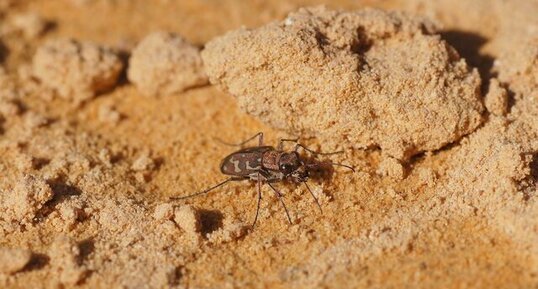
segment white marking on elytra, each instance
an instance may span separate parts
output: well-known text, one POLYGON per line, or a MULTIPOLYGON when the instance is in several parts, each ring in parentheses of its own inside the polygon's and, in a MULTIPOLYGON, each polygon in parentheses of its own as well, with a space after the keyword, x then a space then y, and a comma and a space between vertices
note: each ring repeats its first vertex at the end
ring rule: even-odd
POLYGON ((235 159, 234 158, 233 156, 230 160, 232 162, 234 166, 234 170, 236 173, 240 173, 241 171, 240 166, 239 168, 240 161, 235 159))

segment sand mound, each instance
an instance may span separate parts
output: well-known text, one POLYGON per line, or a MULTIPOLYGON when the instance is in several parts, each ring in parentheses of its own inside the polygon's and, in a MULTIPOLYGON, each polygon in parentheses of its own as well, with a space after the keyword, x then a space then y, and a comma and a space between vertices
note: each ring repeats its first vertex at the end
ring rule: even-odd
POLYGON ((538 97, 538 35, 533 35, 533 36, 518 44, 519 46, 517 53, 513 53, 513 51, 506 51, 502 53, 497 64, 497 68, 499 71, 499 78, 503 81, 511 84, 512 89, 516 92, 516 98, 521 98, 522 94, 530 96, 538 97))
POLYGON ((33 71, 36 77, 42 81, 44 85, 56 90, 61 97, 77 102, 83 101, 92 97, 96 94, 113 88, 117 81, 123 66, 119 58, 115 53, 108 49, 91 43, 83 43, 73 40, 64 39, 52 41, 46 43, 38 49, 33 59, 33 71))
POLYGON ((21 270, 29 263, 32 255, 30 251, 22 249, 0 248, 0 273, 6 273, 11 274, 21 270))
POLYGON ((2 209, 0 216, 2 219, 22 224, 31 222, 32 220, 47 201, 51 200, 54 194, 49 185, 42 178, 31 175, 25 175, 19 179, 14 188, 7 193, 7 195, 3 196, 2 209))
POLYGON ((208 80, 203 69, 202 61, 200 56, 199 49, 182 38, 171 33, 157 32, 145 37, 134 50, 129 63, 128 78, 132 82, 146 95, 172 94, 181 92, 191 87, 207 84, 208 80))
POLYGON ((82 280, 87 273, 85 268, 81 265, 80 250, 79 245, 71 238, 64 236, 60 236, 54 240, 49 251, 49 256, 51 259, 52 266, 59 272, 59 277, 60 283, 66 286, 73 286, 82 280))
POLYGON ((0 28, 1 34, 8 35, 16 33, 21 34, 24 38, 29 40, 37 38, 43 34, 47 30, 48 26, 48 22, 42 18, 39 14, 33 13, 15 14, 4 26, 0 28))
POLYGON ((389 13, 370 9, 353 12, 332 11, 321 8, 309 8, 290 14, 286 20, 272 23, 257 29, 242 29, 231 32, 208 43, 202 54, 211 81, 235 96, 243 109, 275 127, 288 130, 302 136, 316 136, 325 144, 333 147, 341 144, 354 147, 380 146, 385 152, 399 159, 406 159, 419 152, 438 149, 472 131, 481 123, 480 79, 477 72, 471 70, 457 52, 440 39, 430 22, 401 13, 389 13))

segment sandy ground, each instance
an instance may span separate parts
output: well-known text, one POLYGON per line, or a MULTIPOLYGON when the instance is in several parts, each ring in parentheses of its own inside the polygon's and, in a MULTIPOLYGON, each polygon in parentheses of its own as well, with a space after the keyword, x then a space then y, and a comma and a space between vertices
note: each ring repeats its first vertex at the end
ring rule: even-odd
POLYGON ((505 1, 329 1, 328 9, 352 10, 369 7, 411 12, 405 16, 373 12, 335 16, 318 12, 286 18, 289 13, 324 1, 217 1, 69 0, 0 1, 0 172, 0 288, 519 288, 538 287, 538 29, 538 1, 523 0, 505 1), (218 163, 234 149, 215 141, 215 137, 237 143, 263 130, 266 142, 274 145, 282 137, 304 137, 304 143, 315 149, 342 148, 346 153, 330 157, 333 161, 354 165, 356 173, 340 168, 309 183, 322 206, 321 214, 304 187, 279 183, 293 220, 289 225, 281 205, 266 186, 256 229, 250 230, 256 206, 256 186, 248 182, 234 183, 203 197, 173 202, 169 197, 191 194, 223 180, 218 163), (363 90, 339 89, 334 77, 348 79, 350 68, 366 64, 360 79, 350 84, 363 90), (137 46, 140 41, 157 30, 177 33, 178 37, 153 36, 155 45, 137 46), (303 111, 292 105, 308 101, 308 91, 319 91, 318 100, 303 111), (431 88, 420 81, 427 75, 448 85, 443 89, 431 88), (367 130, 366 100, 377 119, 367 130), (285 54, 296 46, 307 52, 300 59, 285 54), (409 95, 411 107, 393 95, 409 95), (352 39, 367 40, 368 46, 354 46, 352 39), (441 102, 420 97, 427 91, 441 102), (203 75, 200 58, 206 63, 208 76, 203 75), (323 33, 328 42, 317 39, 314 32, 323 33), (365 28, 355 34, 355 21, 365 28), (314 58, 318 45, 325 54, 314 58), (417 111, 428 104, 428 114, 417 111), (135 66, 128 57, 140 57, 135 66), (294 37, 298 30, 305 39, 294 37))

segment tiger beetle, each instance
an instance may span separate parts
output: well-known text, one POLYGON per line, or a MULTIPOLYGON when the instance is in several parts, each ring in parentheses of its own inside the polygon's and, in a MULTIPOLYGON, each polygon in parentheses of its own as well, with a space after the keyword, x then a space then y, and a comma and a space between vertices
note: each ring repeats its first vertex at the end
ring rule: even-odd
POLYGON ((284 208, 287 218, 290 224, 292 223, 288 210, 284 202, 282 194, 273 184, 278 182, 289 181, 298 184, 302 182, 316 203, 321 213, 322 208, 307 182, 313 170, 320 170, 323 164, 329 164, 333 166, 341 166, 356 172, 351 166, 337 163, 312 161, 308 158, 301 156, 298 151, 302 149, 310 153, 314 156, 321 155, 330 155, 342 153, 342 151, 327 153, 316 152, 299 143, 297 139, 281 139, 276 149, 272 146, 266 146, 263 142, 263 134, 261 131, 252 137, 238 144, 232 144, 220 141, 226 145, 244 147, 242 146, 258 137, 258 146, 244 148, 232 153, 224 158, 220 166, 221 173, 230 177, 215 185, 200 192, 185 196, 179 197, 173 197, 174 200, 181 200, 205 194, 232 181, 237 181, 248 180, 257 182, 257 206, 252 228, 254 228, 258 218, 262 193, 262 184, 267 184, 275 194, 284 208), (293 151, 284 151, 284 142, 292 142, 296 144, 293 151))

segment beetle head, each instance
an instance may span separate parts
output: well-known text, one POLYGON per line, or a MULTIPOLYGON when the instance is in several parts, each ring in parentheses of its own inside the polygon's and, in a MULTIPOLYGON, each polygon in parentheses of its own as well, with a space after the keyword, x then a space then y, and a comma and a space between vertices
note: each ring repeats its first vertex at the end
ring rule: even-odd
POLYGON ((308 172, 298 153, 296 152, 292 152, 288 153, 283 153, 279 160, 279 170, 287 177, 292 177, 295 181, 300 182, 304 182, 308 177, 308 172))
POLYGON ((294 171, 298 169, 301 165, 301 161, 299 156, 298 153, 294 152, 289 152, 291 153, 282 153, 282 154, 279 159, 279 169, 283 174, 287 176, 291 174, 294 171))

